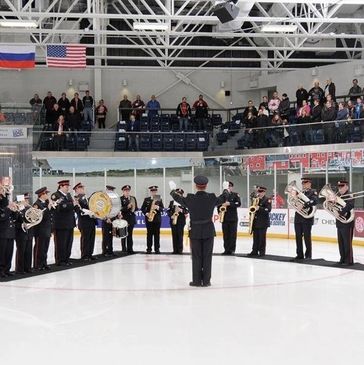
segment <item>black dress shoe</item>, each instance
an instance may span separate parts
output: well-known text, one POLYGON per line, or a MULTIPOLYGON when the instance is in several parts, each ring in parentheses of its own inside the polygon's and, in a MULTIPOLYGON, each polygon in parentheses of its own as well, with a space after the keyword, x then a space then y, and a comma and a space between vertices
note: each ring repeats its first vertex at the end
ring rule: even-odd
POLYGON ((11 277, 15 275, 15 274, 11 272, 7 272, 5 273, 7 277, 11 277))
POLYGON ((25 275, 25 271, 16 271, 15 274, 18 275, 25 275))
POLYGON ((210 282, 202 284, 203 287, 210 287, 211 285, 211 283, 210 282))
POLYGON ((146 253, 147 254, 151 254, 152 253, 151 250, 147 250, 146 253))
POLYGON ((304 258, 300 256, 296 256, 296 257, 289 260, 291 262, 301 261, 305 259, 304 258))
POLYGON ((4 273, 1 273, 0 276, 0 278, 5 278, 8 276, 4 273))
POLYGON ((252 252, 246 255, 249 257, 257 257, 258 255, 258 253, 254 252, 252 252))
POLYGON ((260 252, 259 257, 264 257, 265 255, 265 253, 261 253, 260 252))
POLYGON ((33 269, 28 269, 30 270, 25 270, 25 273, 32 273, 33 271, 33 269))
POLYGON ((98 260, 97 259, 97 257, 92 256, 90 259, 92 261, 98 260))
POLYGON ((160 251, 158 250, 154 252, 156 253, 154 254, 160 254, 160 251))
POLYGON ((201 287, 201 284, 193 283, 195 282, 190 282, 189 285, 195 287, 201 287))

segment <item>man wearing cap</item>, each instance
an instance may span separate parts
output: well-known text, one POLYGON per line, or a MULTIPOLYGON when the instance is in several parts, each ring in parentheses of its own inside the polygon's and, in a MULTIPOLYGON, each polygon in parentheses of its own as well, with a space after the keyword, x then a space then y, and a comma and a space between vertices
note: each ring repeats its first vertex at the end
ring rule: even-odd
POLYGON ((34 227, 34 231, 35 243, 33 253, 34 261, 33 265, 35 270, 48 270, 50 269, 47 263, 47 255, 49 247, 50 239, 52 231, 52 227, 53 219, 50 206, 47 187, 43 187, 34 192, 39 197, 33 205, 33 207, 39 209, 43 211, 42 219, 40 223, 34 227))
POLYGON ((188 209, 190 214, 190 222, 191 226, 189 234, 192 253, 192 260, 193 278, 189 286, 210 286, 212 258, 214 238, 216 234, 214 224, 212 220, 213 213, 216 206, 220 205, 226 201, 228 197, 228 182, 223 182, 223 193, 218 197, 213 193, 207 193, 206 190, 208 182, 208 178, 204 176, 195 176, 194 181, 197 190, 196 194, 188 194, 184 197, 176 193, 176 184, 171 180, 169 183, 172 198, 177 202, 188 209))
POLYGON ((234 185, 230 180, 228 189, 229 194, 227 199, 222 205, 218 206, 218 211, 222 206, 226 208, 223 221, 222 226, 224 245, 224 250, 223 255, 230 255, 234 254, 236 249, 237 229, 238 219, 237 208, 241 206, 241 202, 239 194, 233 192, 233 187, 234 185))
MULTIPOLYGON (((112 221, 113 219, 108 218, 102 220, 102 255, 108 257, 112 256, 116 256, 116 255, 113 250, 113 230, 112 221)), ((106 185, 106 192, 114 192, 115 188, 116 187, 110 185, 106 185)))
POLYGON ((247 256, 265 256, 266 248, 266 235, 267 229, 270 225, 270 219, 269 214, 271 210, 271 199, 265 196, 267 188, 263 186, 256 186, 256 194, 258 199, 257 209, 254 216, 253 225, 253 244, 251 253, 247 256))
POLYGON ((160 196, 157 196, 158 186, 153 185, 148 188, 150 192, 150 197, 145 198, 142 205, 141 210, 146 217, 145 221, 147 232, 147 249, 146 251, 149 255, 152 251, 153 241, 154 239, 154 250, 156 254, 160 254, 160 236, 161 218, 161 214, 164 208, 164 206, 160 196))
POLYGON ((51 198, 53 202, 58 202, 58 203, 54 211, 54 231, 55 253, 56 266, 71 266, 70 259, 72 249, 74 228, 75 226, 74 202, 69 190, 70 184, 69 180, 63 180, 58 182, 58 190, 52 194, 51 198))
POLYGON ((93 254, 95 242, 96 224, 96 220, 94 217, 84 213, 83 209, 89 211, 89 207, 88 200, 85 194, 84 185, 80 182, 73 187, 75 194, 75 208, 78 218, 78 227, 81 235, 80 240, 81 259, 85 261, 89 261, 94 260, 93 254))
MULTIPOLYGON (((184 207, 172 200, 170 201, 167 213, 170 218, 170 224, 172 235, 173 250, 173 254, 182 254, 183 250, 183 241, 184 229, 186 222, 186 216, 188 213, 188 208, 184 207)), ((174 191, 183 198, 184 190, 180 188, 174 191)))
POLYGON ((16 266, 15 271, 19 274, 23 274, 31 272, 32 256, 32 248, 34 232, 34 227, 29 228, 24 231, 22 227, 22 223, 29 223, 25 217, 25 213, 32 207, 29 203, 30 196, 28 192, 23 194, 24 200, 23 205, 19 212, 18 219, 16 223, 16 239, 15 237, 16 245, 16 266))
MULTIPOLYGON (((352 243, 354 228, 354 220, 348 223, 344 223, 337 219, 336 218, 337 235, 340 255, 340 259, 339 263, 343 265, 353 265, 353 252, 352 243)), ((354 208, 354 204, 355 200, 351 198, 351 194, 349 190, 349 184, 347 180, 341 180, 337 182, 338 188, 338 192, 337 197, 332 197, 335 202, 337 198, 345 195, 345 201, 346 205, 338 211, 340 215, 344 220, 348 220, 352 213, 354 208)))
MULTIPOLYGON (((314 217, 308 218, 304 217, 296 211, 294 219, 294 224, 296 240, 296 256, 295 260, 310 259, 312 258, 312 245, 311 232, 314 221, 314 217), (304 254, 303 247, 302 236, 304 239, 306 250, 304 254)), ((302 192, 309 200, 303 204, 302 208, 308 209, 308 212, 311 212, 313 207, 317 205, 319 201, 317 191, 311 188, 311 184, 312 180, 307 177, 301 177, 302 185, 302 192)), ((295 195, 295 190, 291 192, 295 195)))
POLYGON ((121 203, 121 210, 122 218, 128 222, 128 228, 127 226, 128 233, 127 237, 121 239, 122 247, 122 252, 126 252, 130 254, 134 253, 133 248, 133 230, 136 223, 136 219, 135 212, 138 208, 137 206, 137 202, 135 197, 130 195, 131 187, 130 185, 124 185, 121 190, 122 190, 121 203))

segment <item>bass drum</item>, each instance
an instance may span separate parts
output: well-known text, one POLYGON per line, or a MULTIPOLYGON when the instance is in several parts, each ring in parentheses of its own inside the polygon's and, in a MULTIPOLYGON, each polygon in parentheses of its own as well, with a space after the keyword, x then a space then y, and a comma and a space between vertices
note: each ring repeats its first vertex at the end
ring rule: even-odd
POLYGON ((121 201, 119 195, 113 192, 105 192, 99 191, 101 192, 96 192, 91 195, 89 199, 89 209, 94 213, 97 218, 101 219, 105 219, 112 218, 118 215, 121 210, 121 201))
POLYGON ((126 220, 120 219, 116 219, 112 222, 113 230, 112 228, 113 236, 120 238, 124 238, 128 236, 128 232, 127 227, 128 227, 128 223, 126 220))

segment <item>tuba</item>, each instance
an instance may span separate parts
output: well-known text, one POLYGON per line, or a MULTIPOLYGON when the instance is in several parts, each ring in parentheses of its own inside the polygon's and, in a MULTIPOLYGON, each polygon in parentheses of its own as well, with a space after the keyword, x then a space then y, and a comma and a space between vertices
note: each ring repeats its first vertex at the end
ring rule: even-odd
POLYGON ((350 194, 344 195, 340 197, 334 192, 330 184, 327 184, 320 190, 319 197, 326 199, 323 203, 323 208, 332 215, 339 221, 346 224, 351 222, 355 219, 355 214, 353 208, 350 212, 350 216, 348 217, 342 216, 339 211, 346 206, 346 200, 353 198, 360 197, 361 196, 351 196, 350 194))
POLYGON ((221 205, 219 209, 218 216, 219 214, 219 222, 222 223, 224 222, 224 217, 227 209, 226 206, 222 205, 221 205))
POLYGON ((25 232, 32 227, 39 224, 42 221, 43 217, 43 212, 48 208, 41 209, 30 207, 30 208, 26 210, 24 214, 24 218, 29 222, 27 223, 23 222, 21 226, 23 230, 25 232))
POLYGON ((309 202, 311 200, 297 187, 295 179, 292 182, 288 184, 285 190, 285 192, 288 196, 288 200, 287 198, 288 203, 292 208, 296 210, 298 214, 307 219, 312 218, 314 215, 316 211, 317 207, 316 206, 304 208, 305 203, 309 202), (297 193, 296 195, 292 194, 293 191, 297 193))
POLYGON ((251 194, 252 200, 252 204, 249 208, 249 234, 251 235, 253 232, 253 224, 255 216, 256 213, 259 208, 259 197, 257 197, 255 192, 251 194))
POLYGON ((156 208, 157 204, 155 203, 158 201, 153 199, 152 202, 149 212, 148 218, 148 222, 153 222, 154 219, 156 214, 157 214, 157 212, 156 208))

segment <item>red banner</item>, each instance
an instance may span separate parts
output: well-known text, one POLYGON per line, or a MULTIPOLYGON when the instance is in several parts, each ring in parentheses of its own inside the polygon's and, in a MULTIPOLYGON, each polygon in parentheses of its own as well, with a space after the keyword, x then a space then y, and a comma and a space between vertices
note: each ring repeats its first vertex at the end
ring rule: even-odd
POLYGON ((326 167, 327 157, 328 157, 326 152, 321 152, 323 153, 311 153, 311 168, 324 168, 326 167))
POLYGON ((290 168, 300 168, 301 163, 302 165, 302 167, 305 168, 309 168, 310 166, 310 156, 307 152, 307 154, 293 154, 289 155, 289 160, 290 168))
POLYGON ((254 156, 248 157, 247 164, 249 165, 250 171, 265 171, 266 169, 265 156, 263 155, 258 155, 254 156))

